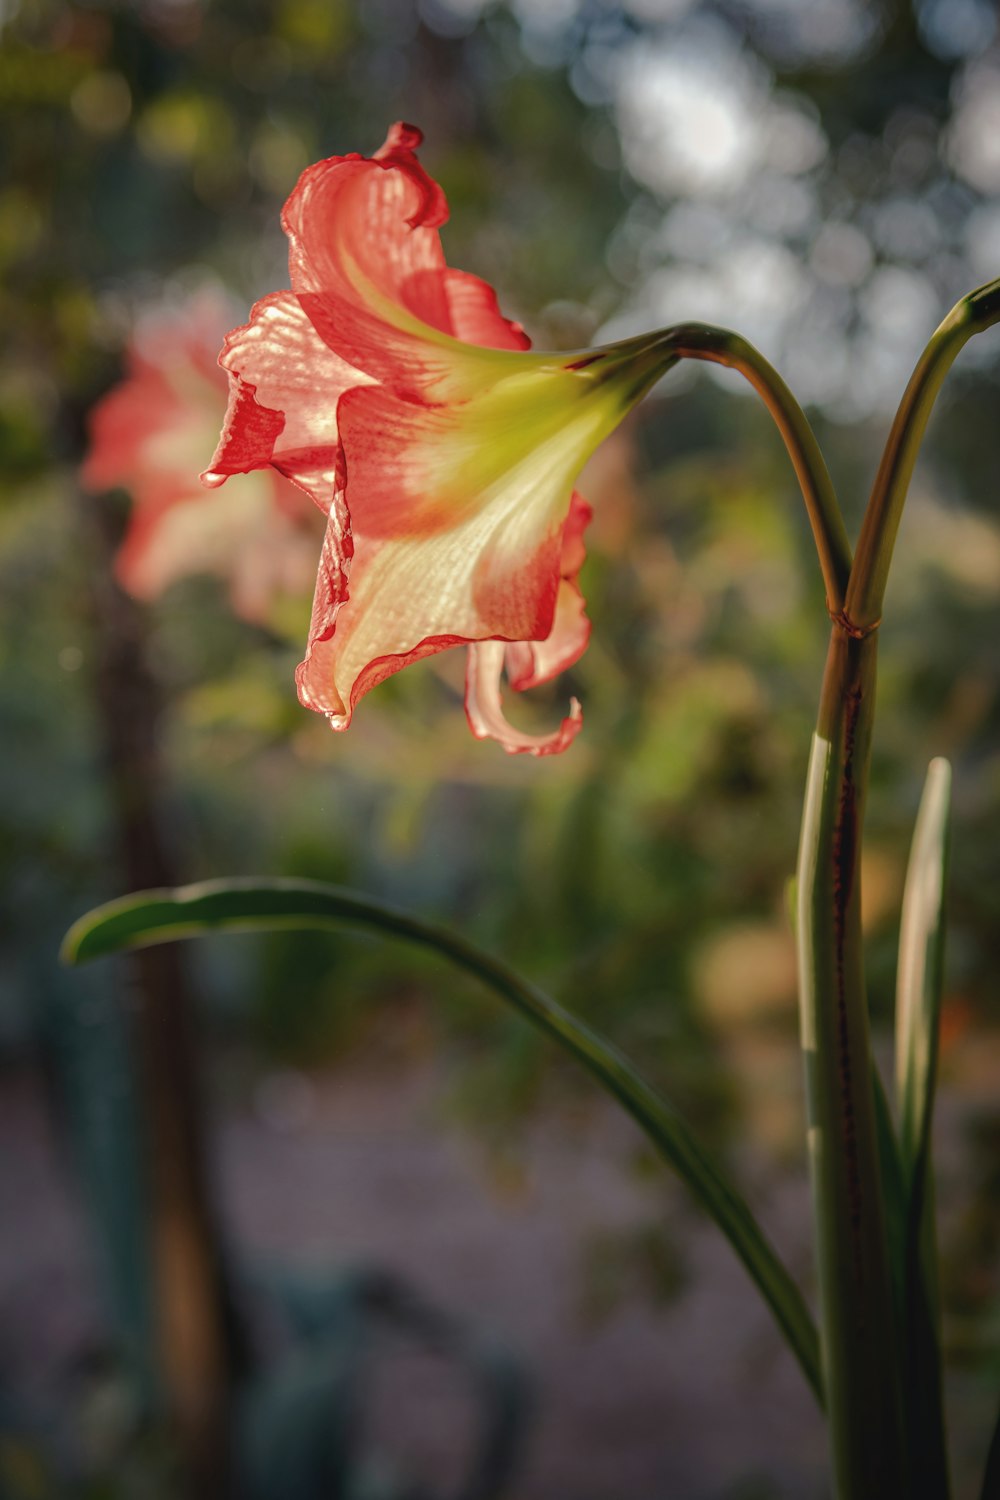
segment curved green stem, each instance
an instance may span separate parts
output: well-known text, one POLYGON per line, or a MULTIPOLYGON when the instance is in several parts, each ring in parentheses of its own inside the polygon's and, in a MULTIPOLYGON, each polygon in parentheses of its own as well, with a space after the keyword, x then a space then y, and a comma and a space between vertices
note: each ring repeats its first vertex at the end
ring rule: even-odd
POLYGON ((779 374, 751 343, 730 330, 692 322, 668 329, 669 344, 679 357, 713 362, 739 371, 760 395, 776 424, 794 468, 804 500, 822 570, 829 613, 835 617, 842 611, 852 565, 852 554, 839 504, 823 455, 804 412, 779 374))
POLYGON ((1000 278, 963 298, 941 323, 919 359, 896 414, 875 481, 858 540, 855 563, 846 592, 844 612, 852 630, 862 635, 879 624, 893 550, 914 466, 933 407, 951 365, 970 338, 1000 321, 1000 278))
POLYGON ((837 1500, 878 1500, 907 1494, 900 1380, 885 1204, 879 1158, 879 1128, 863 969, 860 910, 861 835, 874 704, 877 636, 854 639, 840 622, 834 624, 809 770, 799 855, 797 933, 810 1152, 820 1289, 822 1356, 837 1500))

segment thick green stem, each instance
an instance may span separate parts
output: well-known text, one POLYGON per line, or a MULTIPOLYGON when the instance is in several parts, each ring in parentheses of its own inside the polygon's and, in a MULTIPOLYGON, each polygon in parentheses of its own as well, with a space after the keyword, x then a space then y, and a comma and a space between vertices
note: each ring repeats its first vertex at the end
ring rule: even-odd
POLYGON ((751 343, 732 331, 692 322, 669 329, 670 347, 681 357, 718 363, 740 372, 760 395, 777 426, 797 476, 813 534, 824 579, 828 611, 835 617, 842 611, 852 564, 850 543, 827 466, 805 414, 779 374, 751 343))
POLYGON ((876 637, 854 638, 841 623, 834 623, 807 783, 798 872, 798 932, 802 1027, 821 1306, 822 1352, 837 1500, 878 1500, 906 1494, 901 1398, 887 1235, 878 1155, 875 1089, 863 971, 860 912, 861 837, 875 692, 876 637))
POLYGON ((844 614, 852 628, 863 634, 879 622, 895 541, 916 459, 939 391, 955 359, 969 338, 1000 321, 1000 279, 971 293, 952 309, 930 340, 918 362, 900 404, 881 461, 857 545, 855 564, 847 587, 844 614))

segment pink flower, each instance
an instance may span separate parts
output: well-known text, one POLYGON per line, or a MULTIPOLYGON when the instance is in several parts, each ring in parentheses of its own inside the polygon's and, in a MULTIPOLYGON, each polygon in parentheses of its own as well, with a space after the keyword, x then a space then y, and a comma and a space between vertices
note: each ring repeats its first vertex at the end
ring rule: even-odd
POLYGON ((307 490, 328 516, 305 658, 297 673, 300 699, 346 729, 358 699, 387 676, 416 660, 455 645, 469 645, 465 709, 475 735, 495 738, 510 752, 551 753, 566 749, 581 725, 580 705, 549 735, 526 735, 506 722, 500 701, 500 668, 517 691, 545 681, 578 660, 590 632, 577 582, 589 509, 572 488, 585 459, 672 361, 655 336, 583 354, 533 354, 522 328, 501 316, 493 291, 478 278, 446 266, 437 229, 448 216, 443 193, 416 160, 420 132, 398 123, 374 158, 334 157, 306 169, 285 206, 282 220, 290 242, 290 290, 265 297, 227 340, 220 360, 231 376, 230 403, 222 436, 205 481, 216 486, 232 474, 269 465, 307 490))
POLYGON ((133 505, 127 532, 115 564, 121 585, 139 598, 154 598, 180 576, 209 571, 228 579, 234 610, 254 623, 267 621, 276 596, 303 596, 311 583, 322 525, 300 490, 272 470, 242 478, 231 493, 208 495, 196 479, 199 462, 214 438, 225 409, 227 380, 217 361, 217 350, 231 317, 222 297, 204 291, 175 312, 161 309, 141 319, 127 352, 127 376, 96 405, 90 418, 90 447, 81 471, 81 483, 93 493, 120 486, 132 493, 133 505))

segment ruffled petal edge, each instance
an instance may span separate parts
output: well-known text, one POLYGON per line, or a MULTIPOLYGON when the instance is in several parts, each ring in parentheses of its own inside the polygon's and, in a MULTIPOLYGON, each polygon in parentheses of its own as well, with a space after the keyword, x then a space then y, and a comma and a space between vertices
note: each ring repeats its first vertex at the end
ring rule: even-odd
POLYGON ((529 734, 510 724, 503 711, 500 679, 507 647, 503 641, 489 641, 471 643, 468 649, 465 694, 465 712, 472 733, 478 739, 494 739, 509 754, 530 754, 537 757, 562 753, 569 747, 582 727, 583 717, 581 705, 575 697, 571 699, 570 712, 556 729, 547 734, 529 734))
POLYGON ((230 372, 229 400, 218 444, 209 466, 199 477, 207 488, 217 488, 231 475, 266 468, 271 464, 276 441, 286 426, 284 414, 261 405, 256 398, 256 389, 235 372, 230 372))

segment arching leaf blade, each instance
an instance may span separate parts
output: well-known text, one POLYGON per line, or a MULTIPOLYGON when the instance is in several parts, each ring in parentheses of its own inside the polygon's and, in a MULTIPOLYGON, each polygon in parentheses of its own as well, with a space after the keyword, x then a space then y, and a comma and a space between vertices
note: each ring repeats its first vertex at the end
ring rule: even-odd
POLYGON ((818 1399, 822 1400, 818 1334, 803 1297, 738 1190, 727 1179, 677 1111, 644 1080, 612 1044, 490 954, 447 929, 351 890, 308 880, 239 878, 210 881, 177 889, 140 892, 108 903, 81 917, 68 932, 62 950, 65 962, 79 963, 127 949, 215 932, 297 928, 342 928, 346 925, 381 932, 435 951, 481 981, 574 1056, 625 1107, 723 1232, 765 1299, 818 1399))
POLYGON ((916 1500, 949 1494, 943 1399, 931 1140, 943 989, 951 774, 949 763, 940 758, 930 762, 914 832, 903 895, 896 997, 896 1083, 905 1231, 903 1251, 903 1344, 909 1449, 913 1463, 913 1492, 916 1500))
POLYGON ((945 916, 945 891, 948 859, 951 767, 940 757, 930 763, 916 823, 904 889, 900 935, 896 1006, 896 1083, 901 1159, 910 1191, 921 1191, 928 1166, 929 1141, 936 1083, 939 1027, 944 972, 945 916))

